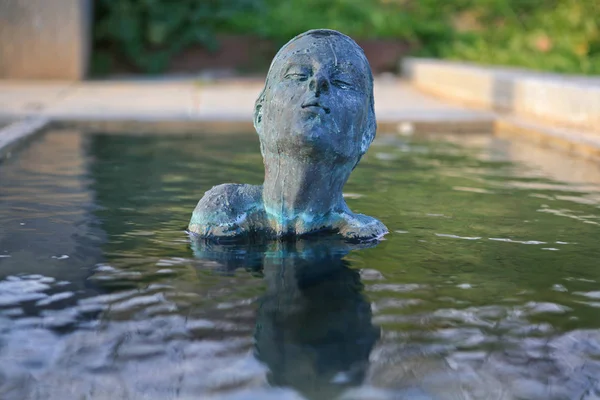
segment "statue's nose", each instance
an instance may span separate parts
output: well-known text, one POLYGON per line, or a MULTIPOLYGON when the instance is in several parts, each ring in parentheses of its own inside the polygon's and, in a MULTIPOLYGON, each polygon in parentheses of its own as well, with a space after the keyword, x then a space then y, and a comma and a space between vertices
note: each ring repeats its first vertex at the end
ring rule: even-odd
POLYGON ((309 83, 309 89, 315 92, 315 97, 319 97, 321 93, 328 91, 330 85, 329 81, 325 75, 320 73, 316 73, 311 79, 309 83))

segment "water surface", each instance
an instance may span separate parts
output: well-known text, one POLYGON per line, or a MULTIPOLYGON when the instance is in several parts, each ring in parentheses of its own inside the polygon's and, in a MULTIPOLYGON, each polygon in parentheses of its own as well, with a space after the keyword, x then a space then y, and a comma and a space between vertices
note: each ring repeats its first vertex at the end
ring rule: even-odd
POLYGON ((600 178, 599 167, 549 151, 487 137, 452 137, 406 138, 381 134, 348 182, 344 192, 351 209, 379 218, 391 230, 382 243, 359 246, 324 238, 288 243, 219 246, 191 243, 184 230, 197 200, 214 185, 226 182, 260 184, 263 173, 257 138, 253 134, 201 135, 141 135, 59 130, 48 132, 0 166, 0 399, 600 399, 600 274, 599 270, 600 178))

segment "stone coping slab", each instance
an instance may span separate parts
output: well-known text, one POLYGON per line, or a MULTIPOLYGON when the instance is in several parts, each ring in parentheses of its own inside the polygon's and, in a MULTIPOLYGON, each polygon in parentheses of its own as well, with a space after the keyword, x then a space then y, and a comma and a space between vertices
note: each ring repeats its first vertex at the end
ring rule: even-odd
POLYGON ((460 103, 480 106, 497 111, 530 118, 536 118, 547 123, 555 123, 588 130, 600 132, 600 77, 592 77, 545 73, 513 68, 489 67, 460 62, 414 58, 407 58, 402 61, 400 67, 405 78, 416 87, 426 92, 460 103))
POLYGON ((508 116, 499 116, 495 125, 495 132, 496 136, 513 139, 523 139, 536 144, 542 147, 554 148, 578 157, 600 162, 600 136, 596 132, 586 131, 573 128, 542 125, 537 120, 533 120, 520 117, 508 116))
POLYGON ((0 126, 0 160, 10 157, 12 153, 18 146, 22 144, 28 139, 48 125, 50 121, 46 118, 42 117, 34 117, 11 123, 3 127, 0 126))

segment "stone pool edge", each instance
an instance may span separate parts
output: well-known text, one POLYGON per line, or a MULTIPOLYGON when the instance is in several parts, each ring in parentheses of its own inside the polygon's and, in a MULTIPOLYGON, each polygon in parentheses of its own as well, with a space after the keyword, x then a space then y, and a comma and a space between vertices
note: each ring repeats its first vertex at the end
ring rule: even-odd
MULTIPOLYGON (((43 132, 49 129, 77 129, 94 130, 110 134, 138 134, 142 135, 153 134, 222 134, 248 132, 255 132, 251 118, 243 118, 233 115, 206 117, 196 119, 158 118, 136 118, 125 116, 121 117, 99 118, 93 115, 86 116, 55 118, 40 116, 28 116, 11 123, 0 129, 0 162, 10 157, 23 146, 43 132)), ((378 131, 408 135, 433 134, 491 134, 494 128, 495 120, 488 116, 449 118, 445 119, 414 117, 404 115, 398 118, 384 118, 378 119, 378 131)))
POLYGON ((51 124, 51 119, 44 117, 31 117, 13 122, 0 129, 0 161, 11 157, 14 151, 31 139, 38 133, 45 129, 51 124))
POLYGON ((516 68, 477 65, 472 63, 422 58, 406 58, 399 63, 399 70, 405 80, 420 91, 455 104, 488 110, 494 113, 495 121, 493 131, 496 136, 526 140, 542 146, 554 148, 584 158, 600 162, 600 77, 594 77, 548 73, 516 68))

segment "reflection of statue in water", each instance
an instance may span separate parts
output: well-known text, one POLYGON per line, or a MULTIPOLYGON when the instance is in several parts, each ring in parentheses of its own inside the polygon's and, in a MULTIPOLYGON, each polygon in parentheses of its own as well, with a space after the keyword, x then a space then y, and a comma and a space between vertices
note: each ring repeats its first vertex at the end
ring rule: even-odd
POLYGON ((350 268, 342 258, 351 250, 369 245, 351 244, 333 239, 301 240, 291 242, 275 242, 265 245, 217 245, 201 242, 195 242, 196 257, 212 260, 227 268, 240 267, 255 269, 262 267, 267 286, 266 292, 260 299, 255 331, 255 355, 270 368, 269 381, 273 386, 291 387, 311 399, 333 399, 346 388, 360 385, 366 372, 370 352, 379 337, 379 329, 371 324, 371 307, 362 294, 362 286, 358 272, 350 268))
POLYGON ((312 30, 298 36, 285 45, 278 53, 271 64, 263 91, 256 102, 254 124, 260 139, 260 145, 265 167, 265 177, 263 186, 225 184, 214 187, 205 194, 194 210, 188 230, 205 238, 269 237, 292 236, 325 231, 337 233, 343 237, 353 239, 373 239, 387 233, 386 227, 374 218, 351 212, 342 196, 343 186, 374 138, 376 129, 373 93, 373 79, 368 62, 361 48, 349 37, 333 30, 312 30))

